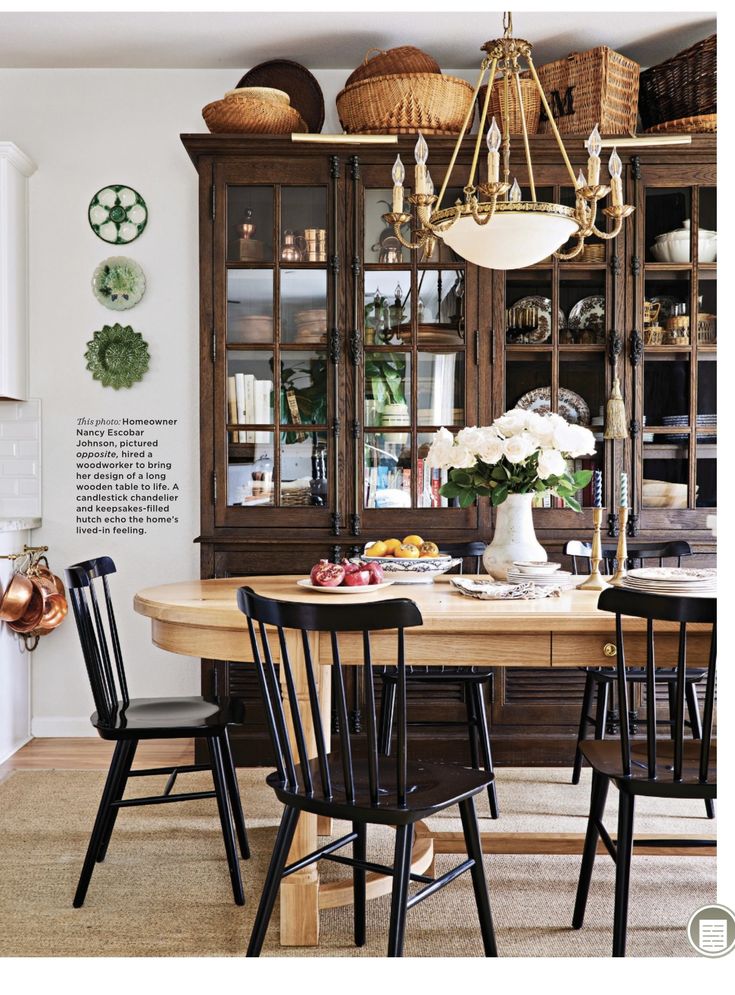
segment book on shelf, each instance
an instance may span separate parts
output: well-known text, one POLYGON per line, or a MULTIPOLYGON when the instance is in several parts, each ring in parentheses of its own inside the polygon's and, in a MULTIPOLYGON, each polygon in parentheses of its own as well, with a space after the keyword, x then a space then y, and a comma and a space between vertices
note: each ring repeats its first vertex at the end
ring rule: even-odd
MULTIPOLYGON (((235 373, 237 415, 236 423, 241 424, 246 423, 246 396, 245 379, 246 375, 241 373, 235 373)), ((239 443, 249 443, 251 440, 247 431, 239 431, 237 434, 239 443)))
MULTIPOLYGON (((231 424, 238 424, 238 414, 236 384, 236 380, 234 375, 228 377, 228 419, 231 424)), ((239 442, 239 431, 230 431, 229 436, 230 442, 235 443, 239 442)))
MULTIPOLYGON (((230 422, 240 425, 247 424, 270 424, 272 407, 272 382, 268 380, 257 380, 253 374, 237 373, 228 377, 228 415, 230 422)), ((270 441, 270 433, 266 431, 241 430, 231 432, 231 441, 246 444, 260 443, 267 445, 270 441)))

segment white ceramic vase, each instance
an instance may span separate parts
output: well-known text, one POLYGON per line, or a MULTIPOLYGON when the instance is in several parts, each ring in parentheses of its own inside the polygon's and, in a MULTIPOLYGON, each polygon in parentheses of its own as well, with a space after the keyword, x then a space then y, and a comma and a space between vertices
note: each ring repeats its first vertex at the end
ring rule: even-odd
POLYGON ((532 493, 526 494, 510 494, 503 503, 496 508, 496 523, 493 537, 483 556, 483 565, 488 574, 498 580, 507 580, 508 570, 514 561, 547 561, 547 554, 544 548, 536 539, 532 514, 532 493))

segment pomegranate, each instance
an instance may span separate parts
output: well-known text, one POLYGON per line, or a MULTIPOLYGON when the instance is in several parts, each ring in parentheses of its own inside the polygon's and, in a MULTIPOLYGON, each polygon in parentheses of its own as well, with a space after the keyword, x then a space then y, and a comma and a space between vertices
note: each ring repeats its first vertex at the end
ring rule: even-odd
POLYGON ((374 562, 367 563, 367 568, 370 573, 370 579, 369 583, 372 585, 380 584, 384 582, 385 578, 383 567, 379 564, 374 562))
POLYGON ((335 587, 341 585, 345 578, 345 571, 343 565, 332 563, 325 559, 318 562, 312 569, 310 575, 311 582, 314 586, 327 587, 335 587))
POLYGON ((371 574, 369 569, 365 566, 361 566, 357 565, 357 569, 345 574, 344 581, 344 586, 366 586, 370 584, 371 580, 371 574))

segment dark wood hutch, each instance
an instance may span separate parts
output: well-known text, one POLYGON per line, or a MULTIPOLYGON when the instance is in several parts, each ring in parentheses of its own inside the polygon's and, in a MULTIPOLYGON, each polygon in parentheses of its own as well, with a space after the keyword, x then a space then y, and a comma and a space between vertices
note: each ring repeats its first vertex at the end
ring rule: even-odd
MULTIPOLYGON (((348 556, 373 539, 417 533, 440 543, 492 537, 493 513, 485 499, 467 510, 444 505, 422 457, 436 428, 488 423, 530 391, 547 388, 554 411, 568 397, 586 404, 599 442, 592 464, 603 468, 609 537, 618 534, 614 510, 620 469, 629 469, 632 488, 631 541, 680 536, 690 541, 702 562, 715 551, 707 516, 714 513, 716 490, 716 262, 699 261, 700 251, 716 222, 715 137, 694 135, 689 146, 622 148, 627 201, 637 207, 620 236, 579 261, 550 261, 516 272, 489 271, 470 265, 440 244, 431 259, 421 263, 405 249, 387 263, 383 215, 391 200, 391 168, 397 152, 412 165, 415 137, 400 137, 398 145, 292 142, 290 137, 197 134, 181 138, 199 173, 200 278, 201 577, 306 572, 318 558, 348 556), (629 418, 630 439, 603 442, 600 418, 610 387, 615 353, 629 418), (663 315, 686 312, 690 332, 667 345, 644 331, 644 302, 654 299, 663 315), (692 235, 688 262, 662 263, 652 255, 655 236, 681 227, 689 219, 692 235), (539 298, 549 320, 526 338, 508 327, 508 309, 530 298, 539 298), (675 498, 661 495, 643 481, 677 485, 675 498)), ((570 764, 583 683, 580 672, 497 669, 492 704, 493 742, 497 763, 570 764)), ((207 662, 204 687, 244 697, 248 720, 232 743, 239 763, 267 763, 268 752, 254 673, 241 663, 207 662)), ((553 137, 533 136, 531 146, 539 198, 574 202, 553 137)), ((557 557, 567 539, 589 537, 592 516, 551 507, 534 510, 537 537, 557 557)), ((463 714, 458 691, 415 702, 425 718, 463 714)), ((431 138, 429 165, 439 179, 453 150, 453 138, 431 138)), ((350 689, 354 727, 360 730, 362 689, 356 676, 350 689)), ((564 139, 574 165, 585 165, 583 137, 564 139)), ((460 731, 445 755, 464 755, 466 732, 460 731)), ((454 173, 460 186, 470 163, 461 153, 454 173)), ((435 736, 427 729, 424 755, 431 755, 435 736)), ((527 181, 523 165, 517 163, 518 180, 527 181)))

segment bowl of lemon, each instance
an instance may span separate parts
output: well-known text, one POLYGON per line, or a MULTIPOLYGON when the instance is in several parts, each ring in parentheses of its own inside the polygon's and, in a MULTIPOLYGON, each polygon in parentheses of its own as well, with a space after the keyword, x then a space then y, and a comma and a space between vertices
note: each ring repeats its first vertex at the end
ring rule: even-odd
POLYGON ((412 534, 401 539, 391 538, 369 542, 365 545, 361 558, 364 562, 376 562, 380 564, 386 577, 400 584, 432 583, 435 578, 461 563, 461 559, 440 552, 437 544, 418 535, 412 534))

